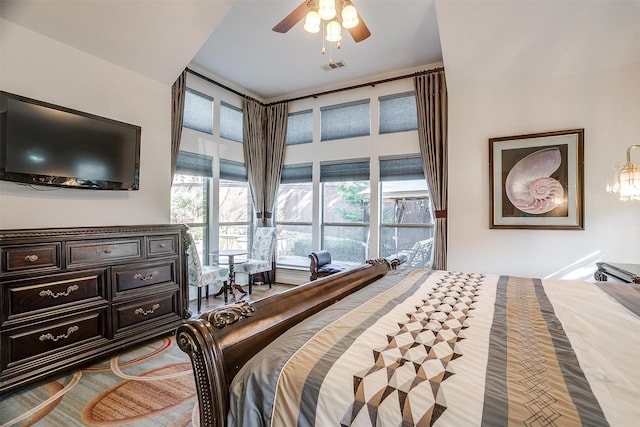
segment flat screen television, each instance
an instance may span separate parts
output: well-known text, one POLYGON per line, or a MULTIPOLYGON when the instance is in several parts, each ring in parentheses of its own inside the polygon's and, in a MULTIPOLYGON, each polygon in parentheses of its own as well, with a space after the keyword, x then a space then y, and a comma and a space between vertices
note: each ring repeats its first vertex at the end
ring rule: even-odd
POLYGON ((0 180, 36 185, 105 190, 139 190, 139 168, 141 127, 1 91, 0 92, 0 180))

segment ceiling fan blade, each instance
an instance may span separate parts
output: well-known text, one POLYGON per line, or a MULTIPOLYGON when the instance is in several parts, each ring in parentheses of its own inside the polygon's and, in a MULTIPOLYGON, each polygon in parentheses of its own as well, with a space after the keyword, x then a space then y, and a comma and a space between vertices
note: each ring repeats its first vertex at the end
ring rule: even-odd
POLYGON ((347 30, 349 31, 355 42, 360 42, 368 38, 371 34, 368 28, 362 19, 358 13, 359 24, 354 27, 347 30))
POLYGON ((307 6, 308 1, 306 0, 295 9, 281 21, 277 25, 273 27, 273 31, 281 33, 285 33, 305 17, 308 9, 307 6))

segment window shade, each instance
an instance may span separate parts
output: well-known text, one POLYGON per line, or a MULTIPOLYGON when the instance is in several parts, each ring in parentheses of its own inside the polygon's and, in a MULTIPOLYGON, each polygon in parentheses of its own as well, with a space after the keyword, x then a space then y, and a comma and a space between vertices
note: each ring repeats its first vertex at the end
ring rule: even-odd
POLYGON ((425 179, 423 165, 421 157, 417 156, 408 157, 380 158, 380 181, 389 181, 408 180, 425 179))
POLYGON ((295 164, 285 165, 282 170, 281 183, 293 183, 312 182, 312 163, 303 163, 301 164, 295 164))
POLYGON ((325 141, 360 136, 366 136, 370 134, 370 99, 324 107, 321 108, 321 141, 325 141))
POLYGON ((381 134, 406 131, 411 130, 417 130, 417 109, 414 91, 405 93, 379 97, 379 133, 381 134))
POLYGON ((311 109, 303 111, 292 113, 288 115, 288 119, 286 139, 286 145, 292 145, 310 143, 313 141, 313 113, 311 109))
POLYGON ((246 165, 243 163, 222 159, 220 161, 220 179, 239 181, 248 181, 246 165))
POLYGON ((192 129, 210 134, 213 134, 213 98, 191 89, 187 88, 185 92, 185 100, 183 118, 183 126, 192 129))
POLYGON ((213 176, 212 169, 212 165, 213 157, 205 155, 183 151, 179 151, 176 163, 176 174, 198 176, 211 177, 213 176))
POLYGON ((326 182, 353 181, 368 181, 370 178, 370 159, 355 159, 353 160, 334 162, 320 162, 320 182, 326 182))
POLYGON ((242 109, 235 107, 224 102, 221 102, 220 113, 220 137, 243 143, 243 113, 242 109))

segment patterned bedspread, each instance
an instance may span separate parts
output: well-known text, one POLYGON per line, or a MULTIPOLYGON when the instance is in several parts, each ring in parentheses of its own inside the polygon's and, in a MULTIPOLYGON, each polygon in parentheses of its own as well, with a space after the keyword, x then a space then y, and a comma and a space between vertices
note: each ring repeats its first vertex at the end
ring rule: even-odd
MULTIPOLYGON (((390 274, 300 324, 268 346, 241 370, 231 387, 229 425, 318 426, 498 426, 517 425, 540 426, 631 426, 640 418, 640 319, 599 287, 587 282, 561 281, 425 270, 403 270, 390 274)), ((624 294, 640 300, 637 286, 624 294)))

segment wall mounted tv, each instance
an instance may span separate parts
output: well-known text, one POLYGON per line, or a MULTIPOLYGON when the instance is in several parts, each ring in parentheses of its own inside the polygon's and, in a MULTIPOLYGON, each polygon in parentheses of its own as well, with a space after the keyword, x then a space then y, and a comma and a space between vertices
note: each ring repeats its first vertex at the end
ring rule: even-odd
POLYGON ((137 190, 139 186, 139 168, 141 127, 9 93, 0 91, 0 180, 36 185, 106 190, 137 190))

